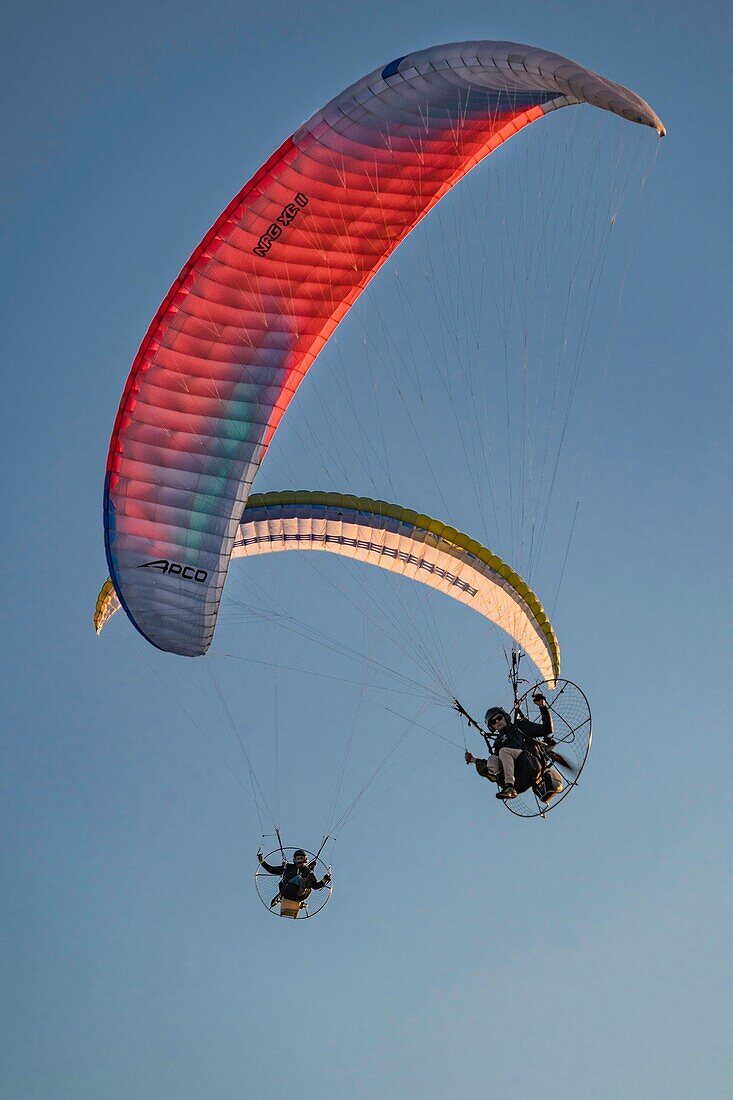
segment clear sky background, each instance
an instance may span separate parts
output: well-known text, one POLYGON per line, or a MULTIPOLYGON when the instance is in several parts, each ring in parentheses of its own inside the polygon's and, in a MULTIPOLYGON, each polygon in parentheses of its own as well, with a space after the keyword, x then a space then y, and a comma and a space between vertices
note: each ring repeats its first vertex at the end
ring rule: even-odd
MULTIPOLYGON (((730 143, 725 138, 731 20, 728 4, 529 2, 497 7, 481 3, 164 3, 31 5, 6 11, 2 36, 2 264, 3 701, 0 1091, 7 1097, 62 1100, 271 1097, 437 1098, 512 1095, 651 1098, 728 1096, 730 1016, 729 752, 730 342, 730 143), (556 621, 567 675, 583 684, 594 705, 595 742, 580 789, 544 821, 516 821, 462 763, 462 749, 413 732, 371 794, 383 796, 348 823, 334 850, 335 897, 318 919, 296 924, 271 918, 258 903, 251 878, 262 831, 217 687, 239 723, 271 798, 277 793, 287 843, 317 845, 348 732, 357 731, 343 791, 356 791, 401 732, 372 693, 322 679, 343 664, 305 639, 235 609, 275 591, 279 604, 374 657, 382 644, 359 610, 341 605, 325 560, 316 569, 285 557, 236 573, 208 668, 146 648, 121 615, 98 640, 90 624, 94 598, 106 574, 100 501, 109 435, 130 362, 157 306, 191 250, 232 196, 298 124, 359 76, 419 47, 472 38, 515 40, 554 49, 640 92, 669 127, 647 186, 600 404, 576 456, 584 487, 556 621)), ((334 486, 324 484, 323 448, 300 449, 296 428, 330 439, 321 417, 341 360, 356 364, 371 317, 391 314, 387 273, 340 329, 341 351, 315 366, 316 382, 291 409, 257 488, 333 488, 388 495, 375 466, 370 479, 333 443, 334 486)), ((392 409, 383 420, 401 503, 441 513, 433 483, 417 475, 407 442, 401 452, 392 409)), ((436 596, 435 622, 452 654, 479 644, 482 629, 436 596)), ((457 661, 460 686, 477 712, 505 691, 503 667, 473 685, 457 661)), ((550 605, 568 538, 566 525, 533 578, 550 605)), ((420 720, 462 744, 450 711, 437 709, 420 720)), ((462 499, 451 519, 485 538, 462 499)), ((408 285, 421 239, 406 245, 402 281, 408 285)), ((366 437, 378 424, 371 406, 361 419, 366 437)))

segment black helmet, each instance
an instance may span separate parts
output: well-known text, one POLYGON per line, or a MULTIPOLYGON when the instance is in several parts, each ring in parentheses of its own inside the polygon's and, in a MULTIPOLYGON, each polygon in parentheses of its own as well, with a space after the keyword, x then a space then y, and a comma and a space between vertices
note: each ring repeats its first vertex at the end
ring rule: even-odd
POLYGON ((302 849, 296 849, 293 854, 293 859, 301 855, 303 858, 307 858, 307 853, 302 849))
POLYGON ((496 706, 494 707, 490 707, 486 712, 484 721, 487 728, 491 729, 491 722, 498 716, 503 715, 509 725, 511 723, 511 719, 509 715, 503 707, 496 706))

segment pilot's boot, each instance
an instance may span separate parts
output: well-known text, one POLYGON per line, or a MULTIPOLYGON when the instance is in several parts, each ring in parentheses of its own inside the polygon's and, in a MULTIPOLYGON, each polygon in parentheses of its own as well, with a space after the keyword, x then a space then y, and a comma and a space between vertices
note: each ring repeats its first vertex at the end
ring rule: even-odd
POLYGON ((506 785, 496 794, 495 798, 502 800, 510 800, 517 797, 517 792, 513 785, 506 785))

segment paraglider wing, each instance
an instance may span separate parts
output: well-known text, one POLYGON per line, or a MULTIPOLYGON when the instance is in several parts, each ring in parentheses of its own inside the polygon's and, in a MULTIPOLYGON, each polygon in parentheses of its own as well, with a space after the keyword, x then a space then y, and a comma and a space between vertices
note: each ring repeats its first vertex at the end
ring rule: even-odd
POLYGON ((106 552, 115 592, 134 625, 157 647, 189 656, 204 654, 210 643, 231 553, 253 479, 281 418, 305 374, 336 326, 385 260, 430 208, 477 163, 526 125, 561 106, 585 102, 664 132, 657 116, 636 95, 556 54, 512 43, 474 42, 442 46, 410 54, 363 78, 323 108, 286 141, 233 200, 193 254, 160 307, 137 354, 121 400, 109 450, 104 499, 106 552))
MULTIPOLYGON (((386 502, 331 493, 311 493, 302 491, 252 495, 235 538, 231 557, 243 557, 288 550, 320 550, 362 561, 414 579, 440 591, 469 606, 509 634, 534 662, 543 677, 553 683, 561 671, 559 649, 555 633, 537 597, 514 571, 489 550, 461 532, 427 516, 386 502)), ((109 579, 101 591, 94 616, 98 633, 119 605, 109 579)))
POLYGON ((121 605, 113 584, 109 577, 105 582, 98 596, 95 608, 93 619, 96 633, 99 634, 114 613, 120 610, 121 605))

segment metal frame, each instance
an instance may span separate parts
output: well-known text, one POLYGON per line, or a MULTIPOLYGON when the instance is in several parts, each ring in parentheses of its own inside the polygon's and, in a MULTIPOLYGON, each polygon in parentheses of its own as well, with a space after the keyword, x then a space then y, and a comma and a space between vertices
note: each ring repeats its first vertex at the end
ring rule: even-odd
POLYGON ((580 687, 572 681, 559 678, 551 689, 549 681, 536 682, 517 701, 517 705, 530 720, 534 720, 533 715, 527 715, 528 701, 539 713, 539 709, 531 701, 532 693, 542 691, 546 698, 556 726, 554 737, 558 746, 583 744, 582 751, 578 754, 577 771, 572 779, 564 774, 565 785, 564 790, 548 804, 542 803, 531 789, 514 799, 505 801, 504 806, 515 816, 527 818, 544 817, 563 801, 578 784, 589 753, 592 741, 592 716, 588 699, 580 687), (586 715, 578 721, 563 714, 558 702, 571 689, 578 694, 578 701, 586 715), (526 804, 521 804, 520 799, 527 799, 526 804))
MULTIPOLYGON (((331 881, 319 891, 312 891, 304 906, 302 906, 295 918, 284 918, 280 911, 280 906, 272 907, 270 903, 271 897, 265 898, 263 891, 264 880, 268 880, 273 886, 279 883, 278 877, 271 874, 258 865, 254 875, 256 891, 259 899, 268 912, 279 918, 286 919, 308 919, 315 916, 322 911, 330 899, 333 889, 333 882, 331 881), (315 908, 309 905, 312 899, 319 903, 315 908)), ((325 873, 331 873, 330 865, 326 865, 318 854, 314 854, 302 848, 279 846, 262 858, 267 862, 271 862, 271 857, 278 857, 280 862, 292 863, 295 851, 301 850, 306 852, 308 864, 316 873, 318 878, 323 878, 325 873)))

